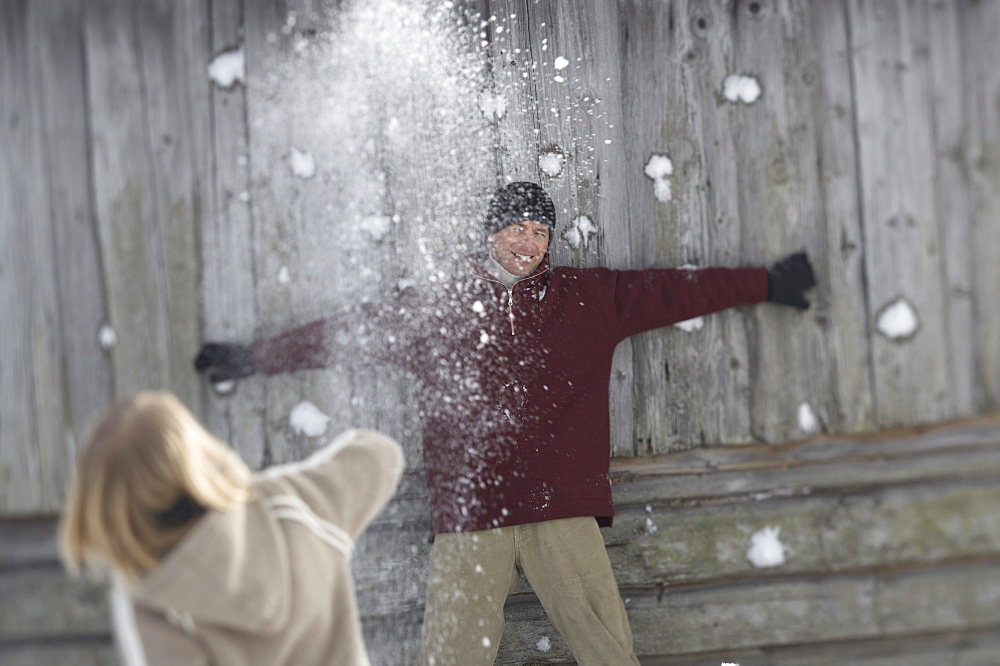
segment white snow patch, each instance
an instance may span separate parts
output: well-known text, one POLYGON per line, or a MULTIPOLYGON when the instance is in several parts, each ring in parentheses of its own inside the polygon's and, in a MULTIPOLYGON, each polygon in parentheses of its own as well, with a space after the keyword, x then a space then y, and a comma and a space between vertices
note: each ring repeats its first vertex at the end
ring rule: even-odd
POLYGON ((672 160, 665 155, 653 154, 648 161, 644 168, 644 174, 648 177, 653 180, 653 189, 654 197, 662 203, 666 203, 672 200, 672 190, 671 183, 668 178, 673 172, 673 167, 672 160))
POLYGON ((797 418, 799 427, 803 432, 812 434, 819 431, 819 422, 811 406, 808 403, 804 402, 798 406, 797 413, 797 418))
POLYGON ((551 642, 548 636, 543 636, 537 641, 536 646, 537 649, 542 652, 548 652, 551 648, 551 642))
POLYGON ((208 66, 208 75, 211 80, 222 88, 229 88, 237 82, 245 83, 245 51, 242 45, 239 47, 222 53, 216 56, 208 66))
POLYGON ((751 564, 757 568, 766 568, 779 566, 785 563, 785 548, 779 539, 781 527, 766 526, 751 536, 751 542, 746 555, 751 564))
POLYGON ((304 400, 294 407, 290 413, 289 422, 294 431, 309 437, 317 437, 321 436, 325 433, 330 417, 325 414, 316 406, 310 402, 304 400))
POLYGON ((560 152, 550 151, 541 154, 538 159, 538 166, 548 176, 554 178, 560 175, 562 171, 565 158, 560 152))
POLYGON ((316 171, 316 166, 315 161, 311 153, 300 151, 293 147, 290 159, 290 166, 293 173, 303 179, 308 179, 314 176, 316 171))
POLYGON ((570 63, 565 57, 559 56, 554 61, 554 66, 556 70, 561 70, 566 68, 570 63))
POLYGON ((877 318, 877 325, 880 333, 892 340, 900 340, 914 336, 919 326, 919 320, 914 309, 906 299, 900 298, 884 308, 877 318))
POLYGON ((653 535, 658 532, 658 528, 654 521, 653 521, 651 517, 646 517, 645 522, 647 534, 653 535))
POLYGON ((489 638, 484 636, 481 641, 484 648, 488 648, 491 646, 491 642, 489 638))
POLYGON ((598 228, 589 217, 585 215, 581 215, 574 219, 570 227, 563 234, 564 239, 569 243, 574 250, 579 249, 580 245, 587 247, 589 243, 589 236, 597 232, 598 228))
POLYGON ((390 232, 392 225, 391 217, 387 216, 369 216, 361 220, 360 225, 361 229, 371 237, 375 241, 381 241, 390 232))
POLYGON ((485 307, 481 301, 477 300, 471 306, 473 311, 481 314, 485 312, 485 307))
POLYGON ((705 325, 705 318, 700 316, 694 318, 676 323, 674 326, 687 333, 693 333, 703 329, 705 325))
POLYGON ((116 332, 112 326, 108 324, 106 324, 99 329, 98 340, 101 348, 105 350, 109 350, 115 346, 118 340, 116 332))
POLYGON ((227 380, 223 381, 212 383, 213 390, 220 395, 226 395, 230 394, 235 390, 236 382, 235 380, 227 380))
POLYGON ((506 99, 501 95, 494 95, 488 92, 484 91, 479 95, 479 107, 486 119, 492 122, 499 121, 506 115, 507 107, 506 99))
POLYGON ((645 175, 654 180, 665 178, 673 174, 673 167, 672 160, 665 155, 653 154, 648 161, 644 168, 645 175))
POLYGON ((722 662, 721 666, 740 666, 740 664, 739 663, 729 662, 722 662))
POLYGON ((565 78, 561 76, 557 75, 553 77, 553 80, 558 83, 560 83, 565 82, 565 78))
POLYGON ((747 104, 751 104, 757 100, 762 92, 759 83, 755 77, 750 76, 733 74, 727 77, 724 82, 723 89, 723 95, 728 101, 733 102, 740 101, 747 104))
POLYGON ((290 280, 290 272, 287 266, 282 266, 279 271, 277 277, 278 283, 284 285, 289 284, 290 280))

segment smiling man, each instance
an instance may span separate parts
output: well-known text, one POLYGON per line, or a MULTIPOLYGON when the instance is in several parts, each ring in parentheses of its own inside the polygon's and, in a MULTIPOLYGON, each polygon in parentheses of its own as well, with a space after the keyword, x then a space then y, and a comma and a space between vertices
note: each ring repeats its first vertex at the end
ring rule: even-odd
POLYGON ((429 567, 422 650, 423 664, 489 664, 494 661, 504 626, 504 603, 522 571, 580 664, 636 664, 630 627, 599 529, 610 525, 614 514, 609 475, 610 429, 608 402, 612 357, 617 344, 632 335, 735 306, 768 300, 800 308, 809 307, 801 292, 816 284, 805 253, 791 255, 766 268, 651 269, 634 271, 550 266, 547 251, 556 220, 554 204, 540 186, 532 183, 512 183, 493 194, 485 220, 486 254, 470 263, 469 271, 445 283, 426 281, 381 304, 364 304, 251 345, 206 343, 194 364, 214 381, 338 365, 391 363, 409 370, 415 383, 430 504, 430 525, 434 540, 429 567))

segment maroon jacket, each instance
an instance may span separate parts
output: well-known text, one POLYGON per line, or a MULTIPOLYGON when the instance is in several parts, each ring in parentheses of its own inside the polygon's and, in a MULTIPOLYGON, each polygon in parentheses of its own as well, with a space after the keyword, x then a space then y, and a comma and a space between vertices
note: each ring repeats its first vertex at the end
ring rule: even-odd
POLYGON ((470 274, 451 283, 404 290, 398 298, 379 304, 364 304, 252 345, 257 370, 267 374, 337 365, 389 363, 407 368, 415 377, 424 437, 424 453, 433 533, 460 532, 580 516, 595 516, 601 525, 611 525, 613 509, 609 475, 609 383, 614 347, 628 336, 738 305, 760 302, 767 296, 765 268, 654 269, 638 271, 550 267, 547 261, 510 291, 475 264, 470 274))

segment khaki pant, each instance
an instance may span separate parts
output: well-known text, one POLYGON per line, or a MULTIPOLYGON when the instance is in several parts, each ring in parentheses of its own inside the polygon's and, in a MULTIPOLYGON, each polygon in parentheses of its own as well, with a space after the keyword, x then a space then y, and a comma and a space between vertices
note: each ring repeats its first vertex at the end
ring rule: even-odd
POLYGON ((633 653, 632 635, 624 607, 596 521, 586 516, 475 532, 437 535, 431 552, 421 658, 424 666, 466 666, 494 663, 504 627, 504 603, 517 582, 517 566, 521 568, 549 616, 581 665, 612 665, 639 664, 633 653))

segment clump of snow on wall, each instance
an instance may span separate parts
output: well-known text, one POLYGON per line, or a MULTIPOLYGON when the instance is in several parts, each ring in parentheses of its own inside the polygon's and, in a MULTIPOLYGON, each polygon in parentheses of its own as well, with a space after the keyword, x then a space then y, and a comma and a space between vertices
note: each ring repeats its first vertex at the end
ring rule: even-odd
POLYGON ((916 311, 905 298, 900 298, 885 307, 877 317, 877 327, 880 333, 891 340, 902 340, 914 336, 919 327, 919 321, 916 311))
POLYGON ((375 241, 380 241, 388 234, 392 227, 392 219, 388 216, 369 216, 361 220, 360 225, 363 231, 375 241))
POLYGON ((277 275, 277 280, 279 284, 286 285, 290 283, 291 279, 289 270, 287 266, 282 266, 279 271, 277 275))
POLYGON ((115 330, 111 325, 107 324, 102 326, 98 334, 98 342, 102 349, 109 350, 117 344, 117 335, 115 330))
POLYGON ((812 408, 809 403, 803 402, 798 406, 797 413, 797 418, 799 427, 803 432, 811 434, 819 431, 819 422, 812 408))
POLYGON ((729 102, 742 102, 748 104, 755 102, 759 97, 761 93, 761 88, 756 78, 751 76, 733 74, 726 78, 723 85, 723 95, 729 102))
POLYGON ((289 416, 289 422, 294 432, 310 437, 321 437, 326 431, 330 418, 311 402, 303 401, 293 408, 289 416))
POLYGON ((644 168, 644 174, 653 181, 653 187, 654 197, 660 202, 665 203, 672 200, 672 190, 669 178, 673 173, 673 167, 672 160, 665 155, 653 154, 647 163, 644 168))
POLYGON ((543 636, 536 642, 536 647, 539 651, 544 652, 548 652, 551 648, 551 642, 548 636, 543 636))
POLYGON ((585 247, 589 244, 589 236, 596 233, 599 229, 587 215, 581 215, 574 219, 569 228, 564 232, 563 237, 575 251, 582 246, 585 247))
POLYGON ((507 111, 507 103, 505 98, 501 95, 494 95, 484 90, 479 97, 479 107, 485 118, 491 122, 496 122, 503 119, 507 111))
POLYGON ((540 170, 548 176, 552 178, 558 177, 561 174, 565 160, 564 154, 556 151, 548 151, 541 154, 538 159, 538 165, 540 170))
POLYGON ((781 527, 767 526, 752 534, 750 545, 745 556, 755 568, 766 568, 779 566, 785 563, 785 548, 779 539, 781 527))
POLYGON ((223 88, 229 88, 237 82, 245 83, 245 51, 242 45, 240 47, 218 54, 208 66, 208 76, 215 84, 223 88))
POLYGON ((297 176, 303 179, 307 179, 311 178, 315 175, 316 169, 315 159, 311 153, 300 151, 293 147, 289 162, 292 172, 297 176))
POLYGON ((226 380, 224 381, 216 382, 212 384, 213 390, 217 393, 223 395, 231 394, 235 390, 236 384, 236 380, 226 380))
POLYGON ((705 325, 705 318, 700 316, 694 318, 676 323, 674 326, 687 333, 693 333, 703 329, 705 325))

